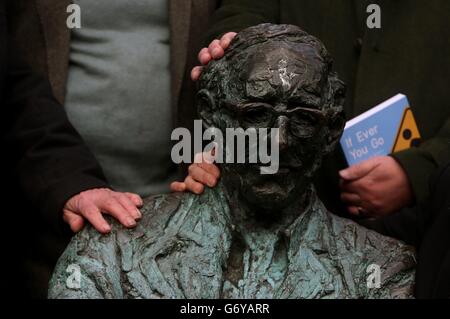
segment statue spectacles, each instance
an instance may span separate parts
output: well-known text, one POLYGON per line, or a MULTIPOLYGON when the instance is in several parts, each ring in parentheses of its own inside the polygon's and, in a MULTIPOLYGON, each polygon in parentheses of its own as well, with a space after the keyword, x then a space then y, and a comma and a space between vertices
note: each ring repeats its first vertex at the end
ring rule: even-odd
POLYGON ((326 122, 326 114, 322 111, 316 109, 301 107, 297 107, 287 110, 280 111, 275 109, 272 105, 260 102, 254 102, 243 104, 233 105, 228 102, 225 106, 237 114, 237 119, 241 127, 245 129, 252 128, 275 128, 279 127, 278 120, 282 117, 288 118, 288 129, 291 134, 298 138, 312 138, 317 132, 326 122))

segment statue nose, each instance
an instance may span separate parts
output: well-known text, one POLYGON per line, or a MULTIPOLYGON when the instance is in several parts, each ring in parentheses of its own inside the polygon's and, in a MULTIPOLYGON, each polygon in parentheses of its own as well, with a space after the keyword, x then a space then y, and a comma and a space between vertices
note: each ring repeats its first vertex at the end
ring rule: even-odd
POLYGON ((276 121, 275 125, 276 126, 274 127, 279 129, 278 135, 277 142, 279 146, 279 151, 281 151, 285 150, 288 146, 288 131, 289 119, 285 116, 279 116, 276 121))

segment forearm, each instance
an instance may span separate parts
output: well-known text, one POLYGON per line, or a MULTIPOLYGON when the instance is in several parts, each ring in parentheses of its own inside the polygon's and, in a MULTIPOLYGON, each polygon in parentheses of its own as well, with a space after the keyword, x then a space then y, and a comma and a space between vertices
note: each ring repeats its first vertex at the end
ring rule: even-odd
POLYGON ((27 67, 17 61, 13 61, 8 75, 7 86, 8 97, 6 107, 11 111, 13 120, 8 135, 8 143, 12 154, 17 164, 17 175, 24 193, 51 224, 58 227, 62 221, 62 209, 66 201, 74 195, 91 188, 107 187, 107 183, 99 165, 69 121, 62 106, 57 103, 53 97, 47 80, 35 74, 27 67))
POLYGON ((213 40, 228 32, 238 32, 247 27, 263 23, 279 23, 280 10, 279 7, 279 0, 260 0, 256 1, 252 0, 223 0, 219 8, 216 10, 211 19, 212 22, 205 39, 205 44, 209 44, 213 40))

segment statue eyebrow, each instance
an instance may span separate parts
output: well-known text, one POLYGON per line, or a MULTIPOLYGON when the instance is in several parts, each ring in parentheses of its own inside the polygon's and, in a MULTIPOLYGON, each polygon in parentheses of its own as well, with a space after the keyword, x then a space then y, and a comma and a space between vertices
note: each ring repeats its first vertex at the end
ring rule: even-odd
POLYGON ((230 102, 224 102, 224 105, 229 109, 233 111, 245 111, 255 106, 256 105, 263 107, 272 108, 272 106, 269 102, 265 101, 254 100, 252 101, 240 102, 236 103, 230 102))
POLYGON ((252 92, 245 92, 248 93, 244 95, 246 95, 245 98, 253 101, 257 101, 262 102, 272 100, 275 98, 275 92, 271 90, 266 92, 264 93, 266 94, 258 95, 252 94, 252 92))
POLYGON ((321 103, 321 96, 318 94, 311 93, 307 94, 303 94, 300 96, 291 96, 288 100, 288 104, 289 106, 296 107, 300 106, 310 108, 319 108, 321 103))

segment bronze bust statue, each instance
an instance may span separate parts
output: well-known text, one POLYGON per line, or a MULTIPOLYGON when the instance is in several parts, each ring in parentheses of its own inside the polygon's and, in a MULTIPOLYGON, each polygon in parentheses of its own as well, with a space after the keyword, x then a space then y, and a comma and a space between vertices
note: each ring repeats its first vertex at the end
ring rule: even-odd
POLYGON ((198 104, 199 114, 206 126, 221 129, 232 127, 253 128, 278 128, 279 170, 276 174, 261 175, 259 164, 222 164, 223 177, 221 184, 213 189, 207 189, 203 195, 180 193, 153 196, 145 200, 142 219, 135 229, 129 230, 112 221, 113 229, 109 235, 101 235, 89 226, 74 237, 57 264, 49 289, 49 298, 411 298, 413 293, 415 257, 413 249, 396 240, 371 231, 349 220, 338 217, 327 211, 315 192, 311 180, 323 157, 334 149, 342 133, 344 122, 343 110, 344 86, 332 69, 332 61, 322 42, 295 26, 263 24, 244 30, 236 37, 223 59, 213 62, 204 70, 199 83, 198 104), (78 288, 67 284, 70 273, 66 269, 75 264, 81 275, 78 288), (380 272, 379 286, 368 285, 369 270, 375 265, 380 272))

